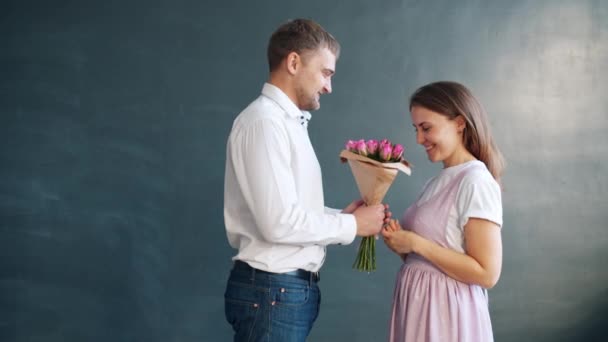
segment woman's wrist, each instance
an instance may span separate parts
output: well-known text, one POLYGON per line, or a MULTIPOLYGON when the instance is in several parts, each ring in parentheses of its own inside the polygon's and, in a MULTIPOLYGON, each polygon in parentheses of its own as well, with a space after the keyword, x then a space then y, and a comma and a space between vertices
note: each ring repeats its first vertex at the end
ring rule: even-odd
POLYGON ((424 247, 427 241, 427 240, 422 237, 418 235, 415 235, 412 241, 412 252, 413 252, 419 255, 424 256, 424 247))

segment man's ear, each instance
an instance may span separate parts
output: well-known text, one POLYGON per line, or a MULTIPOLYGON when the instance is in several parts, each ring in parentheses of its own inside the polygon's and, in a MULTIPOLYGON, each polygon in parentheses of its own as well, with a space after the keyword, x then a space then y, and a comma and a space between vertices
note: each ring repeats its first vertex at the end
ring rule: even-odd
POLYGON ((290 52, 286 57, 286 64, 287 70, 290 74, 295 75, 299 69, 302 63, 300 55, 296 52, 290 52))

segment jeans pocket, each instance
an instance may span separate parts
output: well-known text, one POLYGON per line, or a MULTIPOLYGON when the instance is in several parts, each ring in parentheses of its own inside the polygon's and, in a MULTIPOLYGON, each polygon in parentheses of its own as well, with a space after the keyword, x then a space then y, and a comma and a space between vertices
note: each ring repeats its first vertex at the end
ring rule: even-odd
POLYGON ((277 299, 277 304, 282 305, 295 305, 293 306, 303 305, 307 303, 310 297, 310 287, 306 286, 286 286, 279 289, 276 297, 277 299))
POLYGON ((225 315, 226 319, 232 326, 237 336, 244 337, 250 336, 256 324, 260 307, 258 292, 255 287, 234 282, 229 282, 224 296, 225 300, 225 315))
POLYGON ((318 299, 319 293, 318 288, 305 285, 301 286, 294 286, 291 284, 282 284, 283 286, 277 289, 273 289, 274 296, 272 329, 277 335, 282 336, 281 331, 288 331, 300 337, 299 341, 304 341, 311 329, 314 321, 318 313, 318 299))

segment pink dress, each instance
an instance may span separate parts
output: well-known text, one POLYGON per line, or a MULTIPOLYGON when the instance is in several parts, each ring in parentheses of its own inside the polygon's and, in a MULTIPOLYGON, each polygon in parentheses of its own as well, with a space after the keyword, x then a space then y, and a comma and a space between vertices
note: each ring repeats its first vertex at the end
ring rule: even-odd
MULTIPOLYGON (((420 255, 410 253, 398 273, 394 293, 392 315, 390 322, 389 341, 409 342, 428 341, 446 342, 457 341, 473 342, 478 341, 494 341, 489 313, 487 291, 481 287, 460 282, 450 277, 420 255)), ((445 188, 423 203, 419 203, 420 199, 406 210, 401 223, 404 228, 412 231, 447 248, 446 229, 449 211, 454 204, 461 180, 473 167, 468 167, 461 171, 449 182, 445 188)))

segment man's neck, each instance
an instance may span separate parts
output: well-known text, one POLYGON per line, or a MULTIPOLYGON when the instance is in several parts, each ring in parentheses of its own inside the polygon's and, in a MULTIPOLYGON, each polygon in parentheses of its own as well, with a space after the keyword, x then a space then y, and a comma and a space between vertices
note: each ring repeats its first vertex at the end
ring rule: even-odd
POLYGON ((296 93, 294 88, 289 80, 282 77, 280 75, 271 73, 269 78, 268 83, 274 85, 286 94, 295 105, 299 108, 297 101, 296 93))

